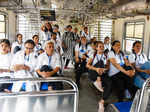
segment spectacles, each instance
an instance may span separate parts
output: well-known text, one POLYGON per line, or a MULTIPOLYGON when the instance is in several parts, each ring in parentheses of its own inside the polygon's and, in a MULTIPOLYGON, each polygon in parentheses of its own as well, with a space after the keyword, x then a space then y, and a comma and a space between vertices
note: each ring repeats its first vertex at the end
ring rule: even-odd
POLYGON ((33 48, 32 48, 24 47, 29 50, 33 50, 33 48))

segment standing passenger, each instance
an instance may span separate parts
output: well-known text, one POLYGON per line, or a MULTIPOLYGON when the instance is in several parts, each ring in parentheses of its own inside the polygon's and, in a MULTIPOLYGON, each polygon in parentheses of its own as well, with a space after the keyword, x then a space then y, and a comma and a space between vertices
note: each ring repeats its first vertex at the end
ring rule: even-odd
POLYGON ((46 22, 41 28, 41 29, 43 33, 43 40, 46 41, 51 39, 51 34, 53 31, 51 24, 51 22, 50 24, 47 20, 46 22))
POLYGON ((62 42, 62 47, 64 51, 64 56, 66 61, 65 65, 65 69, 69 68, 68 67, 68 63, 69 65, 70 60, 73 60, 73 51, 74 45, 73 47, 74 39, 74 35, 72 31, 72 27, 73 26, 69 25, 67 27, 67 33, 66 31, 63 35, 62 42))
POLYGON ((81 36, 87 37, 86 38, 89 43, 90 41, 90 36, 88 31, 88 27, 84 27, 83 32, 82 30, 81 36))

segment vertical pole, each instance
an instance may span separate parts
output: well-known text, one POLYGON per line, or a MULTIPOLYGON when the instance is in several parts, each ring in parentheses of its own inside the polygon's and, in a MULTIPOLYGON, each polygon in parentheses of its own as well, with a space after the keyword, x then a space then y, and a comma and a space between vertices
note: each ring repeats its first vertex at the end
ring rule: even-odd
POLYGON ((98 21, 98 40, 100 40, 100 21, 98 21))

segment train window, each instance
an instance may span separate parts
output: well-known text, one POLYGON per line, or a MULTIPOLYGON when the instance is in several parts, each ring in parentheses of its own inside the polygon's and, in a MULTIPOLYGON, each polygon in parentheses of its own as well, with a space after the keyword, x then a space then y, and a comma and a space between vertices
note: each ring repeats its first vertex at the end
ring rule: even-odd
POLYGON ((18 14, 17 17, 17 23, 18 21, 17 26, 17 32, 23 34, 23 39, 24 41, 28 39, 31 39, 34 34, 39 34, 36 32, 38 32, 40 28, 38 13, 33 13, 29 14, 18 14))
POLYGON ((0 39, 2 39, 6 37, 6 26, 5 28, 6 24, 5 17, 4 15, 0 15, 0 39))
POLYGON ((111 39, 112 33, 112 20, 106 19, 98 19, 96 23, 92 24, 91 25, 91 29, 90 27, 91 31, 90 30, 91 34, 91 37, 97 37, 97 39, 103 41, 106 36, 109 36, 111 39))
POLYGON ((132 44, 137 40, 141 41, 142 42, 143 42, 144 32, 144 24, 146 23, 142 22, 138 22, 134 21, 136 22, 126 22, 125 25, 125 34, 123 44, 125 45, 123 47, 126 53, 130 53, 132 49, 132 44))

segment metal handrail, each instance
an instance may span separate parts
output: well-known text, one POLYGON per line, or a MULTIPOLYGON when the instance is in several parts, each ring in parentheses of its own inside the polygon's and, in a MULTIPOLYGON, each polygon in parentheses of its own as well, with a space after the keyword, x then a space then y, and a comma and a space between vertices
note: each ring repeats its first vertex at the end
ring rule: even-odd
POLYGON ((0 78, 0 84, 3 83, 8 83, 21 82, 19 81, 24 82, 65 82, 72 86, 73 88, 74 89, 66 90, 60 90, 44 91, 37 91, 25 92, 9 93, 4 93, 6 92, 0 93, 0 96, 4 97, 8 97, 23 96, 37 96, 41 95, 39 96, 45 95, 43 96, 48 95, 58 95, 75 94, 74 107, 74 112, 78 112, 78 103, 79 93, 77 85, 73 82, 74 81, 68 78, 60 77, 54 78, 56 77, 52 77, 50 78, 23 78, 25 79, 19 78, 10 79, 8 78, 0 78))
POLYGON ((143 99, 144 92, 147 86, 150 82, 150 78, 148 78, 144 83, 142 88, 140 96, 139 101, 137 104, 138 106, 137 107, 137 111, 135 112, 140 112, 141 108, 142 101, 143 99))

